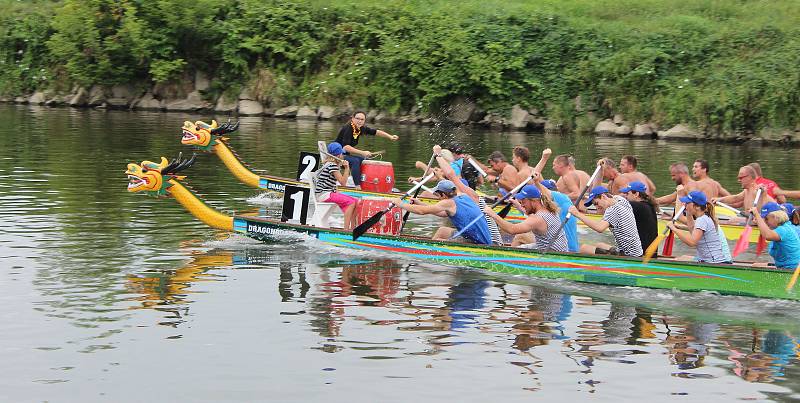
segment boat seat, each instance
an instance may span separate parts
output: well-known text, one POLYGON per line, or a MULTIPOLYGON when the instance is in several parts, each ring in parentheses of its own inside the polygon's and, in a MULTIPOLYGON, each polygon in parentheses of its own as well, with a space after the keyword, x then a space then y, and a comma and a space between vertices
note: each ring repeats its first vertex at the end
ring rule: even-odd
POLYGON ((317 200, 316 193, 315 182, 316 176, 312 173, 307 173, 300 177, 300 180, 309 185, 311 197, 310 196, 311 201, 314 206, 314 210, 311 218, 308 224, 320 228, 330 228, 330 220, 333 213, 340 210, 337 204, 328 202, 324 202, 317 200))

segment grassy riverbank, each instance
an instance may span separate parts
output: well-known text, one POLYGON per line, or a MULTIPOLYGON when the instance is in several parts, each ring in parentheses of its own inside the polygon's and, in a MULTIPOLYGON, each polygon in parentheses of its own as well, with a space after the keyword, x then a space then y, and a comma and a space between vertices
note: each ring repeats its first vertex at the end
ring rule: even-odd
POLYGON ((485 110, 506 113, 514 103, 543 111, 549 118, 569 124, 592 125, 584 111, 594 110, 599 118, 619 112, 632 121, 651 121, 665 125, 686 121, 709 132, 752 133, 764 128, 795 128, 800 107, 800 2, 640 0, 601 1, 579 0, 507 1, 494 0, 432 1, 389 1, 378 4, 361 0, 316 0, 301 2, 238 0, 130 0, 0 1, 0 95, 16 95, 44 88, 64 91, 75 85, 173 82, 199 69, 214 78, 204 96, 236 95, 246 86, 265 104, 276 106, 300 103, 337 105, 346 103, 394 111, 411 109, 434 110, 460 95, 473 99, 485 110), (575 111, 573 98, 581 96, 582 111, 575 111))

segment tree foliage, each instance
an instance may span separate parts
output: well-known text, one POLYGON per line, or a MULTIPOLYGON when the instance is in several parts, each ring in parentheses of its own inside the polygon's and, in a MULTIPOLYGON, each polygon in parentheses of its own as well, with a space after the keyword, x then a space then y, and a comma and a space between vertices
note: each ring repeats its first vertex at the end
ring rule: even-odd
POLYGON ((209 96, 247 88, 262 101, 276 107, 291 103, 352 104, 401 112, 412 108, 433 111, 457 97, 469 97, 487 111, 506 113, 514 103, 542 110, 569 127, 584 126, 590 122, 574 112, 571 100, 580 95, 589 108, 599 109, 602 114, 621 113, 635 121, 649 120, 666 125, 681 122, 692 123, 712 134, 724 132, 753 132, 766 127, 795 127, 800 110, 800 28, 796 27, 800 0, 719 2, 698 2, 686 0, 595 1, 585 0, 462 0, 456 8, 444 1, 398 0, 379 2, 352 0, 295 2, 280 0, 78 0, 17 2, 0 0, 0 94, 13 95, 70 84, 89 85, 150 81, 156 83, 179 79, 196 70, 214 77, 209 96))

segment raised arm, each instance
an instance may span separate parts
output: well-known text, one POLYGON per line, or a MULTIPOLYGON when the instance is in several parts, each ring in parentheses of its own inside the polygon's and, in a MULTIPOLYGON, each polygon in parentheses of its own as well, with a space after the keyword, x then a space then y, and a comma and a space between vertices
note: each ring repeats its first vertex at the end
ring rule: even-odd
POLYGON ((542 155, 539 161, 534 168, 534 171, 539 173, 541 174, 546 165, 548 160, 552 153, 552 150, 549 148, 547 148, 542 151, 542 155))

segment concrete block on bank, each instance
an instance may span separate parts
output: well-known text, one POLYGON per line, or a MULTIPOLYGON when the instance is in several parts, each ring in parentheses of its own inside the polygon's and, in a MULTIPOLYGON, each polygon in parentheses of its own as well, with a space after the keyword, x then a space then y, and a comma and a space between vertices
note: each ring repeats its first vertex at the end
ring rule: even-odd
POLYGON ((82 87, 76 90, 78 91, 71 97, 72 98, 68 101, 68 105, 76 107, 80 106, 84 106, 88 103, 88 99, 89 94, 86 88, 82 87))
POLYGON ((685 124, 679 124, 674 126, 668 130, 664 131, 658 131, 657 133, 659 138, 668 139, 695 140, 703 137, 701 134, 691 127, 685 124))
POLYGON ((317 111, 307 106, 301 106, 297 111, 295 117, 298 119, 313 120, 317 120, 317 111))
POLYGON ((298 111, 299 107, 295 105, 291 105, 293 106, 289 106, 281 108, 275 111, 274 115, 275 117, 288 118, 292 118, 296 116, 298 111))
POLYGON ((633 130, 628 125, 624 124, 618 126, 615 131, 614 134, 617 136, 629 136, 632 134, 633 130))
POLYGON ((337 113, 337 108, 330 106, 319 106, 317 110, 317 117, 320 119, 327 120, 335 117, 337 113))
POLYGON ((636 124, 631 134, 632 136, 637 137, 651 137, 657 133, 652 126, 652 125, 648 123, 643 124, 636 124))
POLYGON ((612 136, 616 133, 617 125, 610 119, 606 119, 597 123, 594 131, 597 135, 602 136, 612 136))
POLYGON ((516 129, 521 129, 526 127, 528 123, 528 118, 529 114, 527 110, 522 109, 519 105, 514 105, 511 111, 510 126, 516 129))
POLYGON ((131 109, 152 110, 161 110, 164 105, 160 100, 154 98, 153 93, 147 92, 140 98, 131 103, 131 109))
POLYGON ((254 100, 239 100, 238 105, 238 111, 239 115, 248 116, 255 116, 264 114, 264 109, 263 105, 259 102, 254 100))
MULTIPOLYGON (((236 99, 228 99, 224 96, 221 96, 217 101, 216 106, 215 104, 214 110, 218 112, 236 112, 238 107, 239 101, 236 99)), ((259 107, 262 104, 258 103, 259 107)))
POLYGON ((30 104, 41 105, 45 103, 45 96, 43 92, 39 91, 37 91, 32 94, 28 100, 29 105, 30 104))

